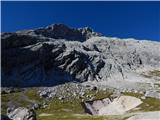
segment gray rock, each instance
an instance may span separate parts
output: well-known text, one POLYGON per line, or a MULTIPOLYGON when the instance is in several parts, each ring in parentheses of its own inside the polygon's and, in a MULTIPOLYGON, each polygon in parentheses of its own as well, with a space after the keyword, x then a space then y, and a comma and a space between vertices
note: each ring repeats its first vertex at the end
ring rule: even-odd
POLYGON ((134 93, 138 93, 138 91, 136 90, 134 90, 134 93))
POLYGON ((42 106, 38 103, 34 103, 32 107, 33 110, 36 110, 40 108, 42 106))
POLYGON ((57 98, 60 100, 64 100, 65 98, 61 96, 62 97, 57 98))
POLYGON ((147 98, 144 96, 142 96, 141 99, 143 99, 143 100, 147 98))
POLYGON ((94 91, 98 89, 96 88, 98 87, 94 86, 90 89, 94 91))
POLYGON ((8 107, 6 113, 7 111, 7 115, 8 114, 13 111, 15 110, 15 106, 11 107, 8 107))
POLYGON ((141 91, 138 93, 143 94, 144 94, 144 91, 141 91))
POLYGON ((20 107, 18 108, 17 108, 14 110, 8 113, 7 115, 10 119, 15 120, 36 120, 36 115, 34 111, 32 110, 27 109, 27 108, 20 107))
POLYGON ((48 107, 47 101, 46 103, 45 100, 42 104, 42 108, 44 108, 48 107))
POLYGON ((72 40, 85 41, 85 40, 90 38, 94 36, 101 36, 101 34, 93 32, 93 30, 87 27, 78 29, 70 28, 67 26, 63 24, 52 24, 54 25, 50 25, 45 28, 41 28, 34 31, 34 33, 38 35, 43 35, 41 36, 57 39, 61 39, 72 40))
POLYGON ((41 91, 39 94, 40 97, 43 98, 41 97, 47 98, 49 96, 49 92, 47 91, 41 91))
POLYGON ((45 28, 35 29, 36 30, 21 31, 14 33, 2 33, 2 86, 18 86, 22 87, 33 86, 52 86, 72 81, 76 81, 81 82, 90 81, 117 80, 125 80, 130 78, 130 74, 140 74, 135 72, 138 68, 160 67, 160 48, 159 50, 160 44, 159 42, 144 41, 139 41, 132 39, 122 39, 117 38, 103 37, 99 34, 94 32, 90 28, 86 28, 76 29, 70 28, 62 24, 54 24, 56 25, 51 25, 45 28))
POLYGON ((135 97, 129 96, 121 96, 118 98, 116 98, 112 101, 111 102, 109 98, 101 99, 102 100, 89 101, 84 103, 86 108, 90 114, 95 115, 121 115, 130 110, 136 107, 142 103, 143 102, 139 99, 135 97))
POLYGON ((155 98, 160 99, 160 92, 156 91, 146 91, 145 96, 146 97, 151 97, 155 98))
POLYGON ((85 95, 85 92, 81 92, 80 95, 83 96, 85 95))
POLYGON ((111 100, 112 102, 115 98, 119 98, 121 96, 121 92, 116 90, 117 91, 114 91, 112 95, 110 95, 111 100))
POLYGON ((108 98, 104 98, 106 99, 102 99, 103 103, 106 105, 111 103, 111 100, 108 98))

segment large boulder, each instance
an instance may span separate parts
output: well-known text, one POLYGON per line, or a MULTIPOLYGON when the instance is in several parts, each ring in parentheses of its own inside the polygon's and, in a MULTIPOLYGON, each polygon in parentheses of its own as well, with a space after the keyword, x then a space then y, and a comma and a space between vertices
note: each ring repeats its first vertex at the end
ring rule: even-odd
POLYGON ((20 107, 13 110, 14 111, 9 111, 7 114, 8 118, 10 118, 12 120, 36 120, 36 115, 34 111, 23 107, 20 107))
POLYGON ((121 115, 130 110, 136 107, 142 103, 143 102, 139 99, 135 97, 129 96, 121 96, 117 98, 116 98, 111 102, 109 98, 105 98, 105 99, 98 100, 87 102, 85 102, 85 107, 88 112, 93 115, 121 115))

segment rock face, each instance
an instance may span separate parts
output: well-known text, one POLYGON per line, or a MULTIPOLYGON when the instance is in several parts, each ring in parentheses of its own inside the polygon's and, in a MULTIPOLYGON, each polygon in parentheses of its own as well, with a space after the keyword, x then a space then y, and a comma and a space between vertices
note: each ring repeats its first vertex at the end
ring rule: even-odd
POLYGON ((155 98, 160 99, 160 92, 156 91, 146 91, 145 96, 146 97, 151 97, 155 98))
POLYGON ((67 27, 66 25, 62 24, 55 24, 53 25, 47 26, 45 29, 43 28, 38 29, 34 31, 35 34, 40 35, 46 37, 57 39, 63 39, 76 41, 74 40, 82 41, 86 41, 84 40, 91 38, 89 37, 97 36, 101 36, 101 34, 99 33, 92 32, 94 31, 92 29, 87 27, 83 28, 76 29, 67 27))
POLYGON ((33 110, 30 110, 26 108, 24 108, 20 107, 16 109, 12 111, 11 110, 8 114, 7 112, 8 118, 10 118, 12 120, 36 120, 36 116, 33 110))
POLYGON ((84 82, 85 81, 106 81, 110 79, 115 80, 121 80, 130 79, 128 74, 132 73, 137 74, 136 71, 137 69, 149 67, 156 68, 154 67, 160 68, 160 42, 140 41, 130 39, 126 39, 122 40, 117 38, 102 37, 101 34, 94 32, 89 28, 82 28, 76 29, 70 28, 62 24, 54 24, 56 25, 51 25, 45 28, 41 28, 33 30, 20 31, 13 33, 1 33, 2 41, 1 39, 2 47, 2 86, 24 87, 37 86, 51 86, 62 83, 72 81, 84 82))
POLYGON ((101 99, 103 100, 97 100, 89 102, 87 102, 86 101, 85 106, 89 113, 91 113, 93 115, 121 115, 130 110, 136 107, 142 103, 143 102, 139 99, 135 97, 129 96, 121 96, 118 98, 116 98, 112 101, 111 102, 109 98, 101 99))
POLYGON ((111 102, 109 98, 104 98, 106 99, 92 101, 86 102, 84 102, 85 108, 86 108, 86 112, 87 112, 93 115, 99 115, 99 110, 103 108, 105 106, 109 105, 111 102))

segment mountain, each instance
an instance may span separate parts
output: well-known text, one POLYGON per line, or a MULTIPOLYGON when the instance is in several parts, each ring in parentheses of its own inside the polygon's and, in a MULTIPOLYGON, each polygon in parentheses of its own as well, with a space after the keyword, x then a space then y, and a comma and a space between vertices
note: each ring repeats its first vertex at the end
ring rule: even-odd
POLYGON ((159 71, 160 67, 160 43, 151 41, 144 40, 126 39, 122 39, 110 37, 106 37, 99 33, 95 32, 90 28, 86 27, 77 29, 67 27, 66 25, 60 24, 53 24, 55 25, 50 25, 45 28, 40 28, 33 30, 18 31, 13 33, 1 33, 2 57, 2 86, 7 87, 11 86, 14 87, 21 87, 44 86, 53 86, 55 85, 73 81, 80 82, 93 82, 102 83, 102 85, 108 85, 112 87, 136 87, 142 83, 146 85, 149 83, 158 83, 160 79, 158 77, 151 79, 152 77, 151 73, 155 73, 155 70, 159 71))

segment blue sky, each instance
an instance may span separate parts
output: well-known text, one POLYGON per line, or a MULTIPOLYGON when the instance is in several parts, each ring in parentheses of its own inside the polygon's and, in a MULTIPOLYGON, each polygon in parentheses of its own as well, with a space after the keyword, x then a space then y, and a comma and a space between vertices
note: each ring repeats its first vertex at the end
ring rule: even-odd
POLYGON ((63 23, 69 26, 74 27, 82 27, 87 26, 91 27, 96 31, 108 36, 118 37, 123 38, 129 38, 144 39, 155 40, 160 41, 160 2, 102 2, 52 2, 26 2, 2 2, 1 10, 2 10, 1 16, 2 16, 1 22, 1 26, 2 32, 11 32, 19 30, 28 29, 47 26, 47 25, 57 23, 63 23))

